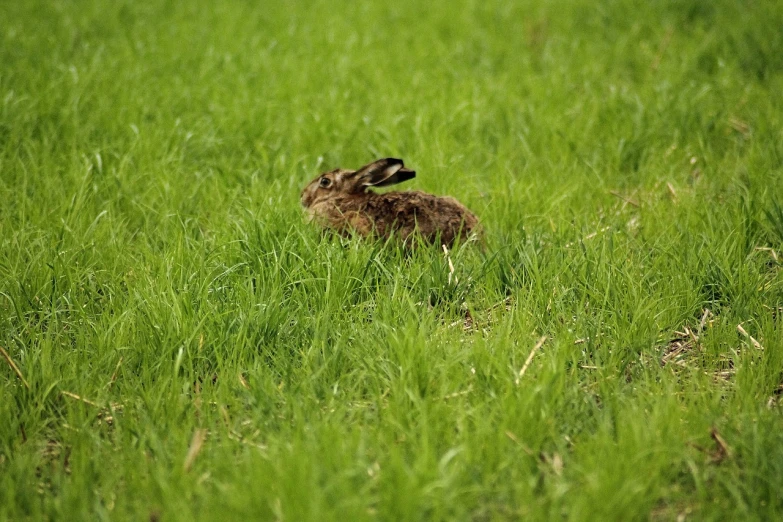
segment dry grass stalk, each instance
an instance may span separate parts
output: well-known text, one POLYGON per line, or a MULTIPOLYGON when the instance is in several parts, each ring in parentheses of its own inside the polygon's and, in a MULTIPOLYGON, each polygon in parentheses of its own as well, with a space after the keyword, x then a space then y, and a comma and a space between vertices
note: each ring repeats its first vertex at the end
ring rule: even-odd
POLYGON ((783 383, 781 383, 772 393, 768 399, 767 404, 767 408, 770 409, 779 404, 780 404, 781 400, 783 397, 783 383))
POLYGON ((627 197, 616 191, 609 191, 610 194, 620 199, 626 203, 638 208, 641 207, 639 203, 627 197))
POLYGON ((206 437, 207 430, 203 428, 199 428, 194 433, 185 459, 183 463, 183 469, 186 473, 190 470, 196 458, 201 450, 206 437))
MULTIPOLYGON (((607 226, 602 228, 583 237, 580 242, 586 241, 594 238, 600 233, 606 232, 612 228, 607 226)), ((575 245, 578 242, 569 242, 564 245, 565 248, 569 248, 575 245)))
POLYGON ((266 451, 269 447, 267 445, 249 440, 244 436, 235 430, 230 430, 228 434, 229 439, 244 445, 256 448, 262 451, 266 451))
POLYGON ((686 325, 682 331, 674 331, 675 337, 669 342, 668 347, 661 359, 661 365, 672 363, 682 366, 687 366, 683 359, 688 354, 695 349, 701 349, 700 339, 706 325, 710 323, 708 321, 712 313, 709 309, 704 309, 702 316, 695 331, 690 327, 686 325))
POLYGON ((542 346, 547 339, 546 334, 540 338, 531 351, 522 368, 521 369, 515 382, 516 385, 519 385, 521 378, 523 377, 531 363, 535 355, 542 346))
POLYGON ((730 117, 728 120, 729 127, 739 133, 746 138, 751 134, 751 129, 750 125, 746 122, 736 117, 730 117))
POLYGON ((749 335, 747 331, 742 327, 742 324, 737 324, 737 331, 747 339, 748 339, 751 344, 756 348, 760 350, 764 350, 764 348, 756 339, 749 335))
POLYGON ((712 313, 710 310, 705 308, 701 319, 700 322, 698 330, 698 336, 699 334, 700 336, 703 331, 705 324, 706 324, 709 317, 712 313))
POLYGON ((453 322, 447 325, 448 329, 461 326, 465 332, 473 332, 481 330, 488 334, 489 328, 500 318, 493 315, 502 307, 504 312, 509 312, 512 307, 512 298, 508 297, 489 307, 481 314, 474 318, 470 309, 466 308, 464 318, 453 322))
POLYGON ((104 422, 108 425, 112 425, 114 420, 113 413, 121 412, 123 409, 123 405, 119 403, 110 403, 109 407, 101 407, 98 403, 71 392, 67 391, 60 391, 61 395, 78 401, 95 408, 99 409, 97 416, 98 424, 104 422))
POLYGON ((469 385, 467 389, 465 390, 444 395, 441 399, 446 400, 453 398, 455 398, 461 396, 466 395, 472 392, 472 385, 469 385))
MULTIPOLYGON (((704 309, 702 316, 695 330, 689 326, 685 326, 682 331, 675 331, 673 340, 669 341, 668 346, 660 360, 662 366, 671 364, 684 368, 691 368, 687 357, 694 352, 702 350, 701 339, 705 326, 711 325, 714 320, 712 312, 708 309, 704 309)), ((726 358, 721 361, 725 363, 722 368, 712 371, 704 371, 705 375, 712 377, 715 383, 728 383, 736 373, 732 358, 726 358)))
POLYGON ((775 249, 768 247, 755 247, 754 251, 758 251, 769 252, 775 263, 780 263, 778 255, 775 249))
POLYGON ((683 363, 682 358, 689 352, 698 346, 696 342, 690 334, 692 333, 689 328, 685 327, 686 332, 674 332, 677 336, 670 342, 667 350, 661 359, 661 364, 665 365, 670 363, 681 364, 683 363))
POLYGON ((74 393, 67 391, 61 391, 62 395, 82 402, 93 407, 100 408, 100 406, 96 403, 80 396, 74 393))
POLYGON ((727 370, 718 370, 714 372, 710 373, 709 372, 705 372, 706 375, 712 376, 715 382, 726 381, 730 381, 731 377, 736 374, 736 369, 731 368, 727 370))
POLYGON ((450 256, 449 250, 444 243, 442 246, 443 251, 448 263, 449 269, 448 284, 452 284, 452 280, 455 285, 458 281, 456 277, 454 276, 455 268, 453 264, 452 260, 450 256))
POLYGON ((111 389, 117 378, 119 370, 123 362, 124 358, 124 357, 121 356, 116 366, 108 384, 107 385, 107 389, 111 389))
POLYGON ((28 389, 30 388, 29 384, 25 379, 23 375, 18 367, 11 358, 4 348, 0 346, 0 352, 3 356, 9 365, 16 374, 26 388, 28 389))
POLYGON ((713 462, 717 463, 721 462, 727 458, 730 458, 732 454, 731 450, 723 438, 719 433, 716 428, 712 428, 711 433, 711 437, 715 442, 716 448, 712 454, 712 458, 713 462))
POLYGON ((520 441, 516 435, 509 430, 505 430, 505 435, 512 441, 520 447, 527 455, 531 456, 535 455, 533 451, 520 441))
POLYGON ((669 191, 671 195, 673 200, 676 201, 678 200, 678 196, 673 186, 670 182, 667 182, 666 184, 669 191))
POLYGON ((550 456, 546 454, 542 453, 540 457, 543 462, 549 465, 552 469, 556 476, 562 476, 563 468, 563 461, 561 456, 557 453, 555 453, 550 456))

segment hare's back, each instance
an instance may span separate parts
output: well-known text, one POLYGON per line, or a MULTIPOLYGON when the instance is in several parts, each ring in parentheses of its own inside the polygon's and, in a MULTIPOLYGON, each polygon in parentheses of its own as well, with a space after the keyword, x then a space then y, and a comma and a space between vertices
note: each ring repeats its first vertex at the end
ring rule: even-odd
POLYGON ((418 191, 381 193, 373 202, 373 213, 380 229, 399 229, 405 237, 417 229, 423 236, 434 240, 439 235, 444 242, 450 244, 460 234, 468 235, 477 224, 477 219, 468 209, 455 199, 447 196, 442 197, 418 191))

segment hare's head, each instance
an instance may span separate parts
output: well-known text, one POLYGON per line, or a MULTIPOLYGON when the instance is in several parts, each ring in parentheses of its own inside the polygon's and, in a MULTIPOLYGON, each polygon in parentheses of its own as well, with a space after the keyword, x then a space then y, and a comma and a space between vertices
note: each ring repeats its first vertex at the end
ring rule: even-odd
POLYGON ((343 169, 336 169, 319 175, 304 188, 301 195, 301 203, 304 207, 308 208, 320 202, 339 196, 364 194, 369 187, 382 187, 402 182, 415 177, 415 171, 404 168, 403 160, 392 158, 383 158, 354 171, 343 169))

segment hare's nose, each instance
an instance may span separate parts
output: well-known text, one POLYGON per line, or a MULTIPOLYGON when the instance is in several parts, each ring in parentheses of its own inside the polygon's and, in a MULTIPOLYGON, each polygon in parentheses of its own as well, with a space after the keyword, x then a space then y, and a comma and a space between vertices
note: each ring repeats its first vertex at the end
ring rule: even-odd
POLYGON ((302 191, 300 198, 300 202, 302 206, 307 207, 311 199, 311 197, 310 192, 306 189, 302 191))

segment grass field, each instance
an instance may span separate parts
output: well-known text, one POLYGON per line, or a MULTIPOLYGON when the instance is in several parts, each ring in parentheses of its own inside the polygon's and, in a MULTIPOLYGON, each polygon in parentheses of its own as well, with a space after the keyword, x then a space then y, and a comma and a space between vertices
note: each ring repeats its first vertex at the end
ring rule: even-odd
POLYGON ((783 12, 778 1, 502 1, 289 2, 29 1, 0 5, 0 345, 8 355, 0 358, 0 519, 5 520, 663 520, 770 520, 783 518, 783 12), (487 247, 404 251, 392 243, 325 239, 302 219, 298 192, 319 172, 337 167, 354 168, 384 156, 402 157, 419 175, 403 187, 456 196, 481 218, 487 247))

